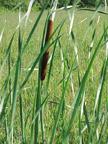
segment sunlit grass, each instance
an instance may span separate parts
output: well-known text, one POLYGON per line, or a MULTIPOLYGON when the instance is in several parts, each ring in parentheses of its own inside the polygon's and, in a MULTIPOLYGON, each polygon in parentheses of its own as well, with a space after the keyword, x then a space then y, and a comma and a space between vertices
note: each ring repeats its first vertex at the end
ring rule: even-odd
MULTIPOLYGON (((41 12, 32 12, 30 16, 26 28, 23 22, 20 28, 20 33, 17 29, 12 44, 9 49, 9 44, 12 36, 18 24, 18 12, 10 12, 0 11, 0 17, 1 21, 0 26, 0 31, 4 30, 3 36, 0 45, 0 88, 1 92, 0 97, 0 107, 3 101, 3 109, 1 109, 0 130, 0 144, 5 142, 10 143, 13 141, 13 143, 33 143, 34 139, 34 124, 36 118, 40 113, 43 108, 44 136, 46 143, 73 143, 75 144, 84 142, 85 143, 106 143, 107 141, 108 130, 107 123, 108 101, 107 97, 108 93, 108 81, 107 72, 108 58, 106 58, 106 50, 107 28, 108 24, 107 23, 108 15, 98 13, 97 11, 95 17, 93 12, 82 10, 75 10, 75 15, 72 32, 69 36, 69 19, 67 11, 63 11, 57 12, 54 24, 54 35, 51 40, 50 56, 52 53, 52 58, 48 65, 47 76, 41 87, 38 81, 38 70, 39 72, 38 64, 42 56, 44 51, 40 51, 42 44, 42 39, 45 23, 47 16, 47 11, 43 12, 42 16, 38 17, 41 12), (36 95, 41 96, 41 104, 36 114, 35 111, 36 95), (38 24, 34 30, 33 28, 33 35, 30 36, 30 42, 27 38, 37 18, 39 18, 38 24), (93 41, 93 46, 91 52, 91 56, 89 59, 89 48, 91 43, 94 30, 95 30, 95 35, 93 41), (79 64, 76 59, 74 48, 75 44, 77 47, 79 64), (75 97, 71 88, 71 81, 73 84, 75 93, 75 97), (10 52, 10 72, 9 69, 9 59, 4 59, 9 56, 10 52), (94 16, 92 24, 91 22, 92 16, 94 16), (99 94, 99 99, 95 97, 99 94), (62 60, 61 53, 62 52, 63 59, 62 60), (12 100, 11 102, 10 96, 12 96, 12 100), (11 81, 11 88, 10 85, 10 79, 11 81), (96 103, 96 99, 97 99, 97 106, 96 103), (8 47, 8 52, 6 52, 8 47)), ((38 142, 43 143, 42 139, 41 124, 39 121, 38 142)), ((74 12, 70 8, 70 13, 74 12)), ((48 45, 43 47, 47 49, 48 45)))

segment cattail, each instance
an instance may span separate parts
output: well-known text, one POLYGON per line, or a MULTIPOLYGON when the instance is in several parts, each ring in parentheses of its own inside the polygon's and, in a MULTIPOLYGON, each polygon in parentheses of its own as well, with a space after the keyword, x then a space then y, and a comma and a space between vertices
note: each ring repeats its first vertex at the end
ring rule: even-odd
MULTIPOLYGON (((49 47, 44 54, 42 58, 41 65, 41 80, 44 80, 46 75, 47 65, 49 57, 49 47)), ((49 40, 52 33, 53 26, 53 22, 50 18, 48 22, 46 37, 45 41, 45 45, 49 40)))
MULTIPOLYGON (((47 30, 46 34, 45 43, 46 45, 48 43, 50 38, 52 34, 54 22, 55 15, 55 11, 57 6, 58 1, 55 1, 54 5, 52 9, 52 12, 48 21, 47 30)), ((41 68, 40 79, 43 81, 45 78, 47 69, 47 65, 49 57, 49 47, 45 52, 42 58, 41 63, 41 68)))

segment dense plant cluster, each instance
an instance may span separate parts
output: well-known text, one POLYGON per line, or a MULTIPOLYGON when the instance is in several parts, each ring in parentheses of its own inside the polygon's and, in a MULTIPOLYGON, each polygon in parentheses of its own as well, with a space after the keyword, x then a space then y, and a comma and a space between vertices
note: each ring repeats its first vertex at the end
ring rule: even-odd
POLYGON ((23 9, 26 9, 28 5, 29 1, 30 0, 0 0, 0 5, 7 8, 11 9, 12 8, 21 6, 23 9))
MULTIPOLYGON (((23 9, 27 9, 28 4, 30 0, 0 0, 0 5, 10 9, 13 8, 17 6, 17 7, 21 6, 23 9)), ((79 5, 84 6, 94 6, 100 1, 98 0, 78 0, 79 4, 79 5)), ((34 5, 38 5, 36 6, 41 8, 43 5, 47 4, 49 7, 53 1, 54 0, 36 0, 34 4, 34 5)), ((60 7, 63 6, 73 4, 73 2, 76 0, 59 0, 58 6, 60 7)), ((104 4, 105 2, 105 0, 101 0, 101 3, 104 4)), ((108 3, 108 0, 107 1, 108 3)))
POLYGON ((74 2, 78 1, 78 6, 74 5, 72 0, 59 0, 58 8, 67 5, 71 5, 72 9, 60 9, 56 10, 57 3, 52 3, 56 0, 35 0, 33 9, 39 7, 42 9, 38 12, 33 10, 32 13, 29 3, 30 0, 0 0, 2 6, 12 9, 11 11, 0 7, 0 144, 54 144, 108 144, 108 21, 107 23, 108 13, 107 3, 104 7, 98 5, 100 0, 88 0, 74 0, 74 2), (27 8, 29 4, 28 11, 23 13, 19 10, 15 11, 16 8, 27 8), (44 5, 48 7, 49 11, 41 8, 44 5), (53 4, 55 9, 54 11, 49 9, 53 4), (94 7, 88 8, 91 6, 98 6, 97 9, 94 7), (84 6, 85 8, 79 8, 79 6, 84 6))

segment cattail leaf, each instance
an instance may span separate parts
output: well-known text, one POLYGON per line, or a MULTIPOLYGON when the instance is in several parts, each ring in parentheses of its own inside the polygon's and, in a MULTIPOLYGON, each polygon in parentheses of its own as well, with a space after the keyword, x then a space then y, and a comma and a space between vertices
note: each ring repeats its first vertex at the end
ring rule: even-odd
MULTIPOLYGON (((94 60, 99 49, 104 36, 104 32, 100 39, 96 47, 93 55, 91 59, 87 69, 81 81, 81 82, 77 95, 76 94, 75 99, 72 107, 73 109, 71 115, 71 117, 69 121, 68 128, 66 132, 66 136, 64 137, 64 141, 67 141, 67 139, 69 135, 69 133, 72 127, 74 119, 76 115, 76 112, 79 107, 80 103, 82 99, 82 94, 84 90, 86 81, 87 81, 88 76, 94 60)), ((106 29, 107 31, 107 28, 106 29)))
POLYGON ((28 44, 30 41, 34 32, 36 29, 42 15, 44 11, 44 9, 42 9, 40 13, 33 26, 30 33, 29 34, 29 35, 24 45, 22 51, 23 49, 23 53, 24 52, 26 48, 28 45, 28 44))
MULTIPOLYGON (((63 79, 63 84, 62 95, 60 100, 60 104, 58 106, 58 110, 56 116, 54 125, 52 131, 51 137, 49 143, 52 144, 54 140, 54 138, 56 131, 57 125, 59 120, 60 114, 61 113, 64 102, 64 98, 67 87, 67 85, 69 81, 72 70, 72 65, 71 68, 68 74, 68 76, 65 82, 63 79)), ((65 68, 64 71, 65 73, 65 68)))
POLYGON ((94 110, 96 114, 96 119, 98 122, 100 109, 101 107, 102 95, 103 87, 105 82, 105 78, 107 69, 108 61, 108 57, 104 62, 102 67, 100 79, 99 84, 97 91, 96 97, 94 110))

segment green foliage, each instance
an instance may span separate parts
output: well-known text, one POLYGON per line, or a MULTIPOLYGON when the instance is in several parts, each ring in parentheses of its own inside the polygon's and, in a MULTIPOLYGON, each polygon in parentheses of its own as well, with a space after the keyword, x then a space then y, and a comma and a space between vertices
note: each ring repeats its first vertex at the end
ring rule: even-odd
POLYGON ((5 7, 9 9, 11 9, 17 6, 19 7, 19 6, 23 8, 24 9, 26 9, 29 3, 29 0, 0 0, 0 5, 5 7))
MULTIPOLYGON (((22 7, 25 11, 27 9, 29 2, 29 0, 0 0, 0 5, 6 7, 6 8, 11 9, 15 7, 22 7)), ((40 8, 46 5, 49 7, 50 5, 51 7, 52 1, 53 0, 37 0, 36 2, 35 0, 34 6, 38 8, 40 8)), ((100 0, 78 0, 79 4, 81 4, 81 6, 87 6, 85 5, 90 6, 94 6, 100 2, 100 0)), ((58 3, 58 7, 61 7, 67 5, 74 4, 72 3, 76 0, 59 0, 58 3)), ((106 2, 103 0, 101 0, 101 3, 103 4, 106 2)), ((108 3, 108 0, 107 1, 108 3)))
MULTIPOLYGON (((83 9, 73 7, 72 9, 60 11, 57 11, 52 35, 47 43, 45 43, 46 33, 48 26, 49 15, 47 15, 47 10, 42 9, 40 12, 31 13, 28 23, 24 20, 20 22, 20 26, 18 30, 16 28, 18 24, 18 17, 19 13, 8 11, 6 21, 6 27, 4 24, 6 12, 0 15, 1 23, 0 22, 1 35, 0 46, 2 47, 0 50, 0 121, 0 144, 7 143, 11 144, 12 143, 18 144, 19 143, 25 144, 30 143, 47 143, 51 144, 56 143, 63 143, 64 144, 71 143, 75 144, 80 143, 103 144, 108 142, 108 126, 107 122, 108 118, 108 98, 106 97, 108 94, 108 49, 107 45, 108 33, 107 13, 89 8, 83 9), (41 67, 41 59, 47 49, 50 49, 50 58, 48 62, 48 67, 45 81, 41 81, 40 77, 41 67), (72 25, 72 20, 73 22, 73 28, 72 25)), ((22 7, 27 8, 29 1, 13 0, 4 0, 0 1, 2 5, 8 8, 12 8, 16 7, 21 3, 22 7)), ((83 5, 98 5, 99 1, 90 0, 86 1, 82 0, 83 5)), ((64 6, 71 3, 67 0, 59 0, 59 7, 64 6)), ((43 3, 39 1, 41 7, 48 2, 47 0, 43 3)), ((48 6, 50 6, 50 2, 49 0, 48 6)))
POLYGON ((70 0, 59 0, 59 4, 60 6, 67 5, 69 4, 70 0))
MULTIPOLYGON (((48 17, 47 16, 46 11, 36 12, 32 12, 30 16, 30 20, 25 28, 25 22, 20 24, 20 28, 14 35, 12 31, 16 31, 18 12, 14 12, 8 11, 7 16, 7 22, 0 44, 1 47, 0 52, 0 88, 1 92, 0 97, 0 144, 7 143, 23 144, 32 143, 47 143, 51 144, 56 143, 71 143, 75 144, 80 143, 91 144, 99 143, 105 144, 108 140, 108 126, 107 122, 108 116, 108 98, 106 97, 108 94, 108 78, 107 74, 108 66, 108 56, 106 43, 108 26, 107 19, 107 13, 98 13, 98 11, 75 9, 75 13, 76 15, 74 21, 73 30, 70 35, 68 27, 70 25, 67 11, 62 11, 57 12, 55 20, 53 33, 50 38, 50 43, 44 43, 48 17), (39 63, 44 53, 50 46, 50 53, 51 59, 49 59, 46 79, 47 80, 41 83, 40 78, 40 70, 39 63), (73 90, 71 87, 73 83, 73 90), (97 130, 99 135, 97 137, 97 130), (99 17, 101 18, 99 22, 99 17)), ((0 25, 0 29, 2 29, 4 24, 3 20, 6 12, 0 15, 1 22, 0 25)), ((72 14, 73 8, 68 11, 72 14)))

